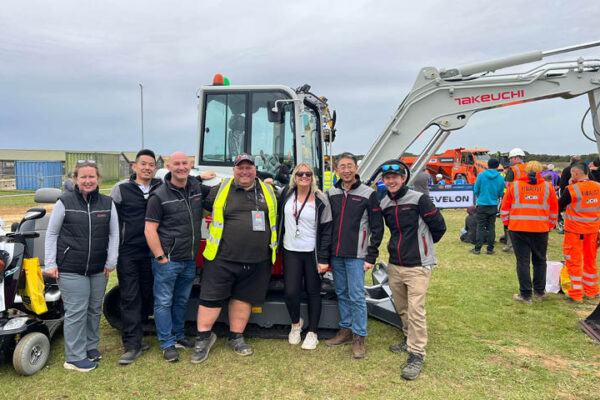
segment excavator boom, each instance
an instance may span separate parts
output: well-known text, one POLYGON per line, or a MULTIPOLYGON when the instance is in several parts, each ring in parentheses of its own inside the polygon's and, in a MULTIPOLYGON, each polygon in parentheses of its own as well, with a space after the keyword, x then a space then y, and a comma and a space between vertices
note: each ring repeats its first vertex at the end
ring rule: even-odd
POLYGON ((413 87, 362 161, 358 172, 370 183, 376 179, 378 166, 384 160, 400 157, 423 132, 433 125, 439 128, 412 167, 411 172, 420 171, 440 147, 452 131, 463 128, 468 122, 472 115, 479 111, 557 97, 568 99, 587 94, 589 101, 596 142, 600 154, 600 122, 598 110, 600 106, 600 59, 585 60, 581 57, 575 61, 546 63, 523 73, 493 74, 489 72, 538 60, 548 56, 600 45, 600 41, 549 51, 536 51, 506 58, 445 70, 429 67, 421 69, 413 87))

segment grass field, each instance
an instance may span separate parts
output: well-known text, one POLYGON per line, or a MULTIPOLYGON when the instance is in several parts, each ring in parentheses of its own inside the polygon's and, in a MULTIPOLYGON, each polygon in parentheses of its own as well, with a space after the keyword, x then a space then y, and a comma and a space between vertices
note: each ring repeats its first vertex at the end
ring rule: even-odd
MULTIPOLYGON (((328 348, 322 344, 314 351, 305 351, 282 340, 266 339, 248 339, 256 353, 251 357, 241 358, 230 351, 220 337, 205 364, 197 365, 189 363, 190 350, 182 352, 182 361, 176 364, 165 364, 156 337, 147 337, 152 348, 130 367, 119 367, 116 362, 122 351, 119 333, 102 320, 100 351, 105 355, 98 370, 84 374, 64 370, 62 364, 64 360, 63 341, 60 335, 53 340, 51 356, 47 366, 37 375, 25 378, 17 375, 9 363, 0 363, 0 399, 127 399, 132 398, 277 399, 600 399, 600 346, 587 337, 576 324, 593 310, 598 301, 572 306, 560 295, 551 295, 549 300, 529 306, 513 301, 511 296, 518 291, 514 256, 500 252, 493 256, 468 254, 470 247, 457 239, 465 211, 443 211, 449 228, 447 234, 436 247, 440 265, 433 272, 427 303, 429 334, 428 353, 423 371, 418 381, 406 382, 399 375, 406 357, 390 353, 387 346, 400 338, 397 329, 374 320, 369 320, 368 354, 364 360, 352 360, 349 347, 328 348)), ((552 232, 548 260, 561 260, 561 236, 552 232)), ((382 247, 381 259, 386 260, 387 251, 382 247)), ((110 284, 114 284, 116 279, 113 274, 110 284)))

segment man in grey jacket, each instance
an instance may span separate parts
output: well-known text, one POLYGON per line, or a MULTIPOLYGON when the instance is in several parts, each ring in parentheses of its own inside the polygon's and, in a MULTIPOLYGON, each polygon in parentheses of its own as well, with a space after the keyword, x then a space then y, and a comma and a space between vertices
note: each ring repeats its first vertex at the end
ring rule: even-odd
POLYGON ((429 196, 429 186, 431 178, 430 174, 423 169, 416 175, 412 183, 413 185, 413 190, 422 193, 427 196, 429 196))

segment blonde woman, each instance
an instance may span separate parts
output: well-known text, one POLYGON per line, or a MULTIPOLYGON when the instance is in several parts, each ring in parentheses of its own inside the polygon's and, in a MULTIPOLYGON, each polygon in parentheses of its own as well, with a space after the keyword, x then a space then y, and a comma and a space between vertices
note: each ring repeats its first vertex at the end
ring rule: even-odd
POLYGON ((98 350, 99 338, 99 326, 102 308, 102 303, 109 275, 116 267, 118 255, 119 235, 118 217, 115 206, 111 198, 99 193, 98 185, 101 177, 95 161, 79 161, 75 168, 74 174, 75 187, 73 191, 64 193, 57 202, 50 217, 45 242, 45 271, 47 275, 58 279, 65 310, 64 328, 65 358, 64 369, 86 372, 97 368, 97 362, 103 358, 98 350))
POLYGON ((278 231, 283 250, 283 269, 285 289, 285 299, 292 324, 288 339, 289 343, 295 345, 300 343, 304 322, 300 316, 300 298, 304 282, 308 303, 308 331, 302 345, 303 349, 311 350, 316 348, 318 344, 317 330, 321 312, 321 298, 320 293, 321 279, 320 274, 326 272, 329 266, 330 247, 332 231, 332 221, 330 204, 326 196, 318 189, 312 168, 306 164, 299 164, 294 168, 289 185, 283 189, 279 198, 279 227, 278 231))

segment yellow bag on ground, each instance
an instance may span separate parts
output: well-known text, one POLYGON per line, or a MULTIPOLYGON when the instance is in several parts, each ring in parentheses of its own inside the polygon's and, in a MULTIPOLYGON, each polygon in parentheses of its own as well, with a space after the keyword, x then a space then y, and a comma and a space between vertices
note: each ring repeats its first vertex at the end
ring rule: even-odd
POLYGON ((566 266, 564 266, 561 271, 560 278, 560 282, 561 288, 563 293, 567 294, 569 289, 571 285, 571 281, 566 266))
POLYGON ((23 260, 23 269, 25 272, 25 285, 24 289, 19 289, 19 293, 22 297, 23 303, 27 309, 39 315, 48 311, 48 310, 45 300, 44 291, 45 287, 38 257, 23 260))

